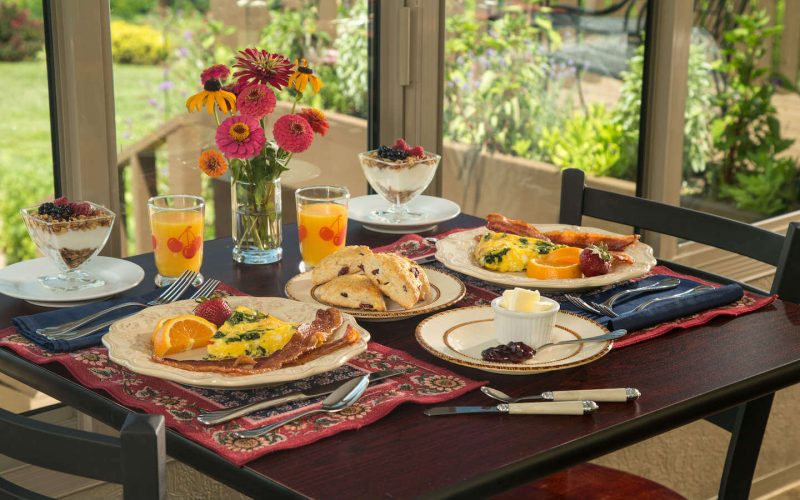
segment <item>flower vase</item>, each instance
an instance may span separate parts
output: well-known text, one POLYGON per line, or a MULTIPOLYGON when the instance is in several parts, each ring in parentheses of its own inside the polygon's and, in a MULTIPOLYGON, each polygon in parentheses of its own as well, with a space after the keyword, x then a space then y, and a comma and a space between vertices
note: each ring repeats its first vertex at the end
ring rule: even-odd
POLYGON ((234 242, 233 259, 237 262, 245 264, 266 264, 280 261, 282 257, 282 230, 281 185, 280 177, 255 183, 231 179, 232 223, 232 234, 234 242))

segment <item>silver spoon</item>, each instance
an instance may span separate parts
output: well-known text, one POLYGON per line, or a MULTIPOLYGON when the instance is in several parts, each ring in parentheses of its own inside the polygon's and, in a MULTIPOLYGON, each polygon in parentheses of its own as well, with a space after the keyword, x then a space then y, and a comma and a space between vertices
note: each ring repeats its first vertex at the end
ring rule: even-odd
POLYGON ((574 401, 584 400, 581 398, 591 397, 593 401, 610 402, 624 402, 636 399, 641 395, 637 389, 630 388, 590 389, 586 390, 566 391, 547 391, 537 395, 525 396, 514 398, 501 391, 484 385, 481 390, 485 395, 493 399, 506 403, 514 403, 525 400, 566 401, 574 401))
POLYGON ((619 329, 599 336, 584 338, 555 342, 547 343, 540 346, 536 349, 537 352, 542 349, 548 347, 559 345, 573 344, 578 343, 598 341, 613 340, 621 337, 627 334, 627 330, 623 329, 619 329))
POLYGON ((269 425, 250 430, 238 431, 233 432, 234 438, 253 438, 261 436, 290 422, 313 414, 322 413, 331 413, 340 411, 346 409, 358 400, 364 392, 369 384, 369 374, 353 379, 329 395, 322 403, 321 407, 306 411, 292 416, 269 425))

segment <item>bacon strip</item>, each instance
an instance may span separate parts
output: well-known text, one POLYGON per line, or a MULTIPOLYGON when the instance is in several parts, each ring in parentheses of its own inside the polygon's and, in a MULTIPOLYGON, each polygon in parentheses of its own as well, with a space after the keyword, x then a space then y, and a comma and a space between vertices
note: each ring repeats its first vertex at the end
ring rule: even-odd
MULTIPOLYGON (((333 308, 317 310, 315 319, 310 323, 304 323, 299 326, 296 332, 285 346, 271 355, 263 358, 256 358, 254 364, 249 364, 253 358, 215 360, 177 360, 152 356, 153 361, 170 366, 190 371, 223 373, 233 375, 248 375, 272 371, 293 363, 304 355, 321 347, 329 340, 331 336, 344 322, 340 310, 333 308)), ((337 340, 330 344, 337 344, 339 349, 345 345, 337 340)), ((348 330, 345 335, 347 339, 352 327, 348 325, 348 330)))
POLYGON ((546 238, 553 242, 553 243, 582 248, 602 243, 606 245, 610 251, 620 251, 639 240, 640 235, 633 235, 617 236, 595 233, 586 233, 568 230, 561 231, 551 231, 546 233, 546 238))
POLYGON ((498 232, 530 237, 545 240, 549 239, 533 225, 521 220, 510 219, 500 214, 492 213, 487 216, 487 228, 493 231, 498 232))

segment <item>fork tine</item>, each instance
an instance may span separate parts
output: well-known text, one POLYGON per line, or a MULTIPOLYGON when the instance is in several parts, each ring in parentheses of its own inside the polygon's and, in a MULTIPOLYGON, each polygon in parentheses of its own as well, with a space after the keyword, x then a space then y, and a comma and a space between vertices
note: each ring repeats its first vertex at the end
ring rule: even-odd
POLYGON ((591 305, 581 298, 573 295, 569 295, 568 301, 569 300, 578 307, 586 311, 594 314, 598 314, 603 315, 601 311, 591 305))
POLYGON ((191 276, 193 272, 189 270, 182 273, 168 288, 167 290, 162 296, 158 297, 157 301, 159 304, 163 304, 171 302, 171 299, 174 295, 176 290, 191 276))
POLYGON ((186 270, 179 276, 177 280, 165 288, 162 293, 152 301, 160 303, 168 297, 170 293, 174 288, 187 274, 191 272, 190 270, 186 270))
POLYGON ((198 273, 192 273, 189 279, 179 287, 176 291, 175 295, 170 298, 169 301, 170 303, 179 300, 189 286, 191 286, 195 279, 198 273))
POLYGON ((591 305, 595 307, 599 310, 605 315, 611 317, 617 317, 620 316, 616 313, 609 307, 603 304, 597 303, 591 303, 591 305))
POLYGON ((164 298, 161 303, 171 303, 178 299, 184 292, 189 285, 193 282, 196 277, 197 273, 191 271, 187 271, 178 278, 170 291, 164 298))
POLYGON ((220 283, 220 280, 210 279, 205 282, 189 299, 195 299, 201 297, 207 296, 215 290, 220 283))

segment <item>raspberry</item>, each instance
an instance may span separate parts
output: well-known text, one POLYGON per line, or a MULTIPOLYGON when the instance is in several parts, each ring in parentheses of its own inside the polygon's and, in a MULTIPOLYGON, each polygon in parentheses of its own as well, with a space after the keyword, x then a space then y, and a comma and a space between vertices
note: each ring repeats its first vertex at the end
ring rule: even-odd
POLYGON ((425 156, 425 152, 423 147, 421 146, 417 146, 415 147, 406 152, 411 156, 422 158, 425 156))
POLYGON ((67 205, 70 203, 66 196, 62 196, 54 200, 54 205, 58 207, 62 206, 67 205))
POLYGON ((78 216, 82 215, 85 216, 89 216, 93 215, 94 211, 89 203, 85 202, 81 202, 79 203, 71 203, 68 205, 72 208, 74 215, 78 216))
POLYGON ((398 138, 392 147, 392 149, 400 151, 409 152, 407 151, 409 147, 409 146, 404 139, 400 138, 398 138))

